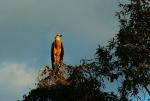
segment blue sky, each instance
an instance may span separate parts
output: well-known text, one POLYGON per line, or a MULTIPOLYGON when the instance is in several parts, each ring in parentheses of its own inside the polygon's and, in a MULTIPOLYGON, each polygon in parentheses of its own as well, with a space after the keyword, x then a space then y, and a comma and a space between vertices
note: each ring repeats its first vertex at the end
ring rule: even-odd
POLYGON ((62 40, 63 40, 65 48, 64 62, 67 64, 73 64, 75 65, 80 63, 80 59, 87 58, 93 58, 95 52, 98 45, 106 45, 107 41, 111 39, 119 30, 117 17, 115 17, 115 13, 118 9, 118 1, 110 0, 0 0, 0 101, 16 101, 17 99, 21 99, 23 94, 26 94, 29 90, 29 88, 34 88, 34 84, 35 82, 38 69, 44 65, 50 65, 50 47, 53 40, 56 32, 63 34, 62 40))

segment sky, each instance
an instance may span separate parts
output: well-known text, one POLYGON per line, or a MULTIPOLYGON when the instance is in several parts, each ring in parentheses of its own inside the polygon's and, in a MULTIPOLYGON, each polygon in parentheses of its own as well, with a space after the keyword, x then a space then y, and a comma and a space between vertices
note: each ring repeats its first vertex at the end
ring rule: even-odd
POLYGON ((35 85, 38 69, 45 65, 51 65, 50 54, 50 50, 51 44, 54 39, 55 33, 60 33, 64 36, 62 38, 65 48, 64 63, 68 64, 77 65, 79 64, 81 59, 89 59, 93 58, 97 47, 98 49, 98 45, 106 45, 109 40, 117 34, 119 27, 117 17, 115 17, 115 13, 118 9, 118 0, 75 0, 0 0, 0 101, 13 101, 20 100, 24 94, 26 94, 31 89, 35 87, 35 85))

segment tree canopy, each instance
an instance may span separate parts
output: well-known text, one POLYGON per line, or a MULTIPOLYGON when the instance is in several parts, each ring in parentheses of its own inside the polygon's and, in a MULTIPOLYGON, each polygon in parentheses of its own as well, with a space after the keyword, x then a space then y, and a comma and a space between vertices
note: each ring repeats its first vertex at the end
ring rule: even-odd
POLYGON ((127 2, 125 4, 119 3, 121 10, 116 13, 120 23, 120 29, 116 36, 109 41, 107 46, 99 46, 96 51, 96 55, 94 59, 88 60, 83 59, 79 66, 70 66, 72 70, 69 73, 69 78, 67 79, 70 85, 65 85, 59 84, 54 86, 48 87, 39 87, 35 89, 31 90, 28 96, 24 96, 24 101, 35 101, 39 99, 39 101, 50 101, 48 100, 57 101, 126 101, 130 100, 129 94, 136 96, 139 92, 139 88, 144 88, 150 96, 150 88, 149 90, 150 82, 150 0, 126 0, 127 2), (122 78, 120 87, 118 87, 119 95, 116 95, 115 92, 105 92, 101 90, 105 85, 104 81, 107 77, 110 82, 113 82, 122 78))
POLYGON ((113 77, 114 74, 112 74, 111 78, 115 79, 119 77, 117 76, 122 76, 123 78, 122 85, 120 89, 120 92, 122 96, 126 96, 130 94, 137 95, 139 91, 139 88, 145 88, 145 89, 150 96, 150 89, 149 91, 148 87, 150 84, 150 0, 126 0, 129 1, 125 4, 121 4, 120 2, 119 6, 121 7, 121 11, 116 13, 118 17, 120 24, 120 29, 118 34, 110 41, 109 40, 109 45, 106 47, 99 47, 97 50, 97 54, 99 58, 99 61, 108 72, 108 73, 113 72, 116 76, 113 77))

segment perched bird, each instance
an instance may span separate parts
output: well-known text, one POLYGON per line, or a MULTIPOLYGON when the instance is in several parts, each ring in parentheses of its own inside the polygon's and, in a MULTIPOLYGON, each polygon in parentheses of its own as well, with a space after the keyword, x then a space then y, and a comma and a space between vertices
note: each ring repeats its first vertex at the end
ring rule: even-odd
POLYGON ((51 56, 52 68, 56 67, 55 66, 55 64, 61 64, 63 60, 64 52, 64 46, 61 39, 62 35, 58 34, 57 34, 54 39, 54 42, 52 43, 51 50, 51 56))

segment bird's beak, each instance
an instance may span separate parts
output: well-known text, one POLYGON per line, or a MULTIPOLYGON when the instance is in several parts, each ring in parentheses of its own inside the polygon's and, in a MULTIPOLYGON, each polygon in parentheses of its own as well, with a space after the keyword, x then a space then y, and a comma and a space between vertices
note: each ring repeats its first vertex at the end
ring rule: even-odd
POLYGON ((61 33, 59 36, 62 37, 61 33))

